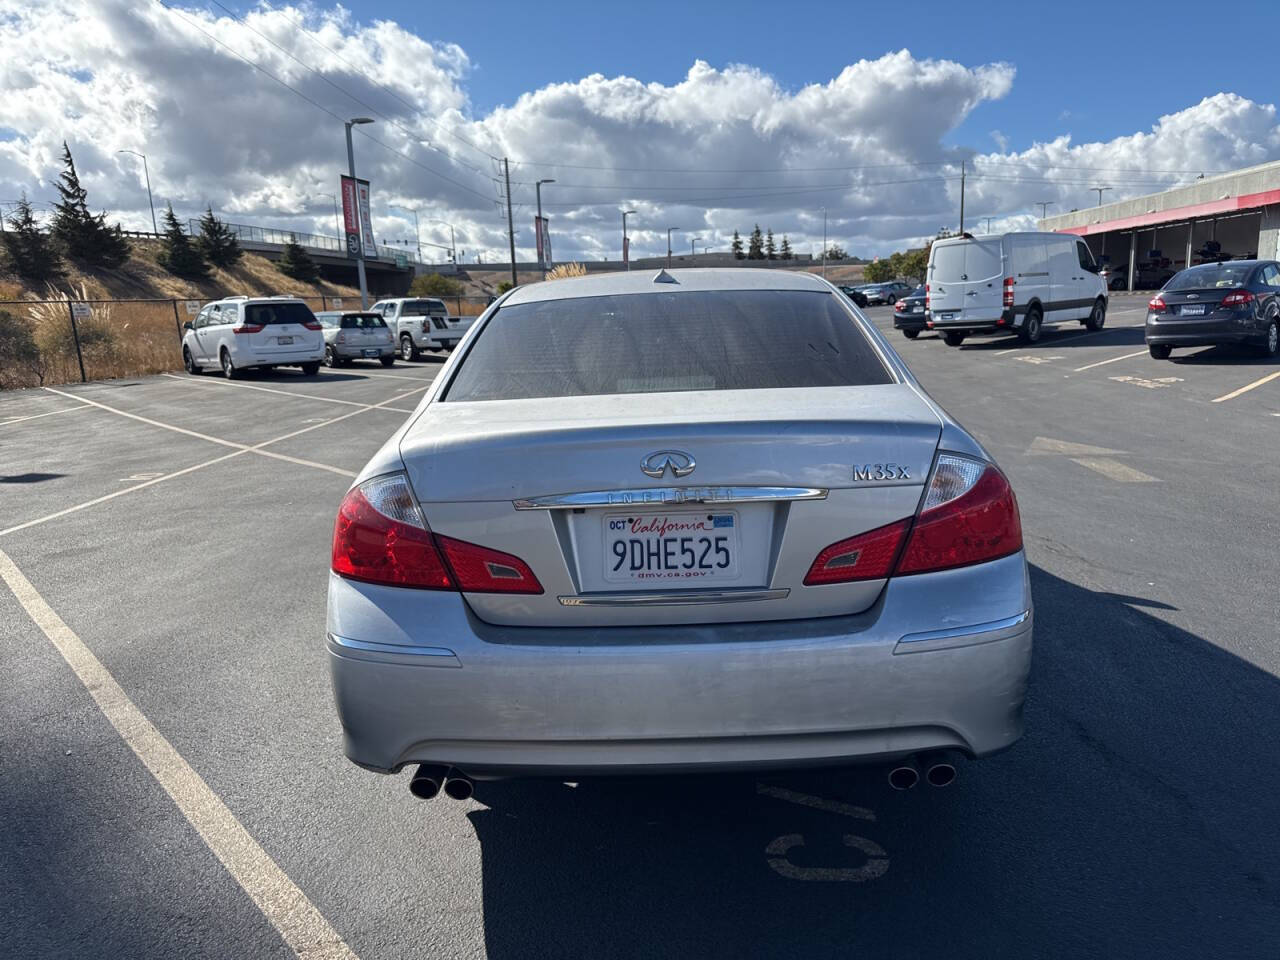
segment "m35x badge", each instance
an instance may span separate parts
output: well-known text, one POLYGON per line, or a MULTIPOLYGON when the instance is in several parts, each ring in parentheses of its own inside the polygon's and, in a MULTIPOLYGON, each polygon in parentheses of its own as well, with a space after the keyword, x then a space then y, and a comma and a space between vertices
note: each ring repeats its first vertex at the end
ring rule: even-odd
POLYGON ((911 479, 908 469, 904 466, 891 462, 887 463, 871 463, 853 466, 853 481, 858 482, 877 482, 907 480, 911 479))

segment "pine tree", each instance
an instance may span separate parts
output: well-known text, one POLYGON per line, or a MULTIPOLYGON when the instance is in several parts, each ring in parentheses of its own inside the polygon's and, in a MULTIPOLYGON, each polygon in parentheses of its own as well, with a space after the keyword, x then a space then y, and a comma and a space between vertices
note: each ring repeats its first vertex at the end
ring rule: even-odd
POLYGON ((793 259, 794 255, 787 235, 784 235, 782 239, 778 257, 783 260, 789 260, 793 259))
POLYGON ((157 256, 157 261, 171 273, 184 278, 196 279, 208 276, 208 265, 199 246, 188 237, 175 215, 171 204, 169 204, 163 217, 165 227, 160 252, 157 256))
POLYGON ((239 246, 237 237, 227 226, 214 215, 210 205, 200 221, 200 234, 196 241, 196 245, 207 261, 216 266, 225 268, 232 266, 241 259, 243 252, 239 246))
POLYGON ((734 258, 740 260, 745 258, 743 243, 738 230, 734 230, 731 248, 734 258))
POLYGON ((15 271, 26 280, 45 281, 59 273, 60 267, 56 251, 47 236, 41 232, 34 218, 31 206, 24 193, 18 202, 16 212, 9 217, 9 226, 0 237, 15 271))
POLYGON ((278 264, 279 269, 289 277, 304 282, 313 283, 320 277, 317 265, 304 248, 291 239, 285 244, 281 259, 278 264))
POLYGON ((750 236, 748 247, 747 259, 759 260, 764 258, 763 243, 762 233, 757 223, 750 236))
POLYGON ((777 259, 777 252, 773 233, 770 227, 767 232, 764 247, 764 251, 765 255, 768 260, 773 260, 777 259))
POLYGON ((54 206, 56 211, 51 231, 53 239, 67 256, 84 264, 103 267, 118 267, 129 258, 129 246, 118 223, 113 228, 107 225, 105 211, 96 217, 89 212, 86 192, 80 182, 70 150, 64 140, 64 170, 55 185, 62 200, 54 206))

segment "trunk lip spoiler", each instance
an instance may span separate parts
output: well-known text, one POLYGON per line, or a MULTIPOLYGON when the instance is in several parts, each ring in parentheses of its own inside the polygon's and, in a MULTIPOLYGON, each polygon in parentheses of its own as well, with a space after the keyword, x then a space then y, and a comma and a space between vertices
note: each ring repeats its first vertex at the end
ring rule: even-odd
POLYGON ((584 508, 588 507, 677 506, 688 504, 725 504, 825 499, 828 495, 828 488, 771 486, 689 486, 621 489, 558 494, 512 500, 515 510, 547 510, 584 508))

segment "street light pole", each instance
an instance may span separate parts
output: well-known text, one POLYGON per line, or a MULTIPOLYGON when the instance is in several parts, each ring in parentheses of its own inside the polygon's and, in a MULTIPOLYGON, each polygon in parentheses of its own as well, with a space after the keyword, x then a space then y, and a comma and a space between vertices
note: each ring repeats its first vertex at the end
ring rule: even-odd
POLYGON ((153 224, 153 232, 159 234, 151 187, 149 179, 149 171, 147 161, 145 154, 130 150, 120 150, 116 153, 127 153, 141 158, 144 165, 144 174, 148 195, 149 203, 153 224))
POLYGON ((825 279, 826 274, 827 242, 827 212, 825 207, 822 208, 823 218, 823 234, 821 275, 825 279))
POLYGON ((343 237, 343 233, 338 209, 337 196, 333 194, 319 193, 314 196, 332 199, 335 218, 335 226, 338 238, 341 241, 343 237))
MULTIPOLYGON (((363 231, 363 224, 359 215, 358 190, 357 186, 357 221, 361 236, 357 261, 357 268, 362 310, 368 310, 368 290, 364 254, 363 231)), ((349 177, 354 183, 356 179, 356 174, 351 130, 353 125, 370 123, 374 122, 372 118, 358 117, 344 121, 348 162, 349 177)))
POLYGON ((1090 188, 1098 193, 1098 206, 1101 206, 1102 202, 1102 192, 1111 190, 1112 188, 1105 186, 1098 186, 1090 188))
POLYGON ((690 237, 691 247, 691 257, 696 257, 696 243, 702 238, 698 237, 690 237))
POLYGON ((626 220, 628 215, 636 214, 636 210, 624 210, 622 213, 623 254, 628 272, 631 268, 628 246, 627 223, 626 220))
POLYGON ((673 231, 677 231, 681 229, 680 227, 669 227, 667 230, 668 239, 667 258, 667 265, 669 268, 672 264, 672 256, 671 235, 673 231))
POLYGON ((456 247, 455 233, 453 224, 440 218, 427 218, 427 223, 438 223, 443 224, 449 227, 451 240, 450 249, 452 262, 456 265, 458 262, 456 247))
POLYGON ((1037 201, 1033 203, 1041 207, 1041 219, 1045 218, 1047 214, 1047 206, 1055 204, 1055 201, 1037 201))
MULTIPOLYGON (((540 271, 545 269, 546 265, 545 252, 543 241, 543 218, 540 195, 541 185, 545 183, 556 183, 555 179, 542 179, 535 182, 537 213, 537 226, 539 233, 536 244, 540 271)), ((546 232, 549 237, 549 229, 546 232)))

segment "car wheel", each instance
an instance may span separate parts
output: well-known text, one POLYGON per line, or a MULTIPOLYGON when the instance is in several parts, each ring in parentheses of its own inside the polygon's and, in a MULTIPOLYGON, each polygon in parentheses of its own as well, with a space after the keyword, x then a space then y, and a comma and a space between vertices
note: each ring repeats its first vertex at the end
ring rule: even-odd
POLYGON ((1100 297, 1095 303, 1089 317, 1085 320, 1084 324, 1089 331, 1097 331, 1103 328, 1105 321, 1105 303, 1100 297))
POLYGON ((911 329, 904 329, 902 332, 905 337, 910 340, 915 340, 919 335, 919 330, 911 329))
POLYGON ((320 364, 318 361, 301 364, 301 371, 304 376, 315 376, 319 373, 320 364))
POLYGON ((414 361, 419 358, 419 352, 409 335, 403 335, 400 341, 400 355, 402 359, 407 362, 414 361))
POLYGON ((1264 341, 1260 349, 1263 356, 1270 357, 1276 357, 1280 350, 1280 322, 1276 317, 1272 317, 1269 322, 1265 335, 1264 341))
POLYGON ((224 377, 230 380, 239 379, 242 375, 240 370, 235 367, 228 351, 225 347, 220 352, 220 364, 224 377))
POLYGON ((385 356, 380 358, 380 362, 383 367, 389 368, 393 366, 395 362, 395 356, 385 356))
POLYGON ((340 363, 332 346, 326 344, 324 356, 324 365, 331 368, 337 367, 340 363))
POLYGON ((946 344, 954 347, 958 347, 964 342, 965 334, 960 332, 948 331, 943 333, 943 338, 946 344))
POLYGON ((1168 359, 1171 355, 1172 347, 1167 344, 1149 344, 1149 353, 1152 358, 1160 360, 1168 359))
POLYGON ((189 374, 196 375, 201 374, 202 368, 194 362, 193 358, 188 348, 184 345, 183 350, 183 362, 184 368, 189 374))
POLYGON ((1038 307, 1032 307, 1028 312, 1023 325, 1018 331, 1019 338, 1026 343, 1035 343, 1040 340, 1042 332, 1042 316, 1038 307))

